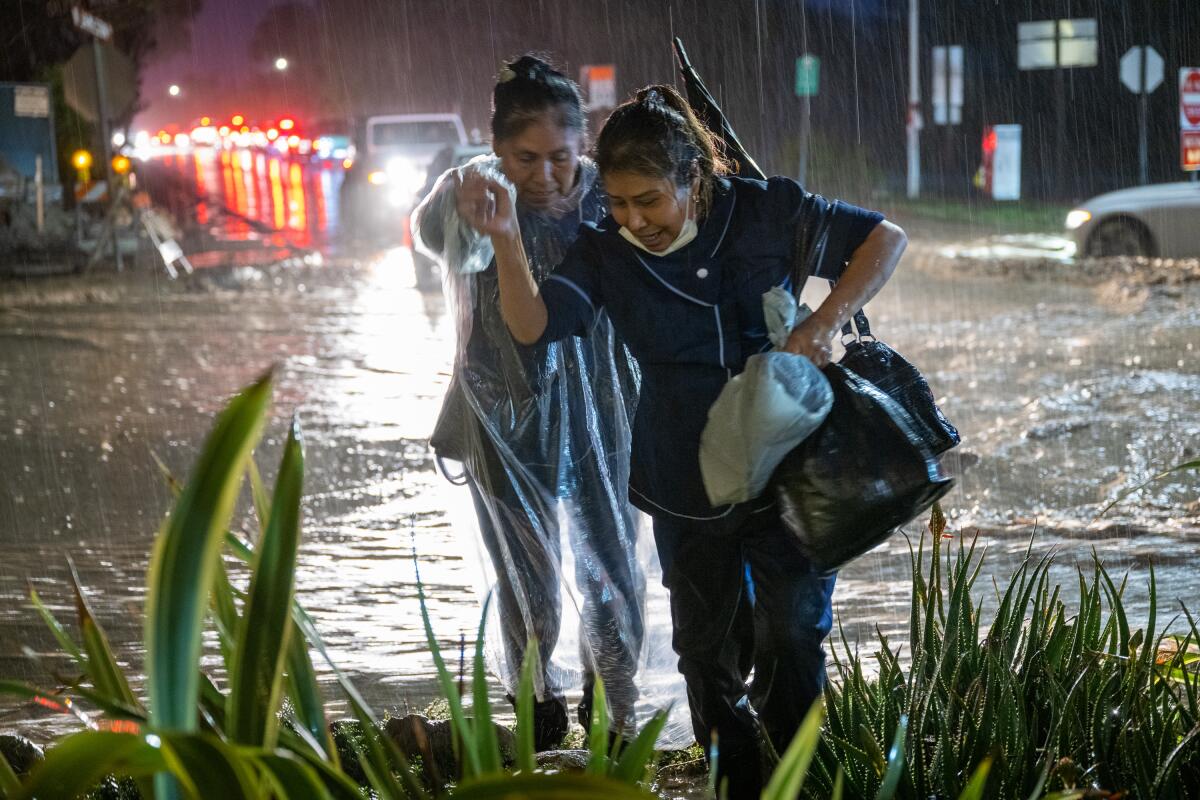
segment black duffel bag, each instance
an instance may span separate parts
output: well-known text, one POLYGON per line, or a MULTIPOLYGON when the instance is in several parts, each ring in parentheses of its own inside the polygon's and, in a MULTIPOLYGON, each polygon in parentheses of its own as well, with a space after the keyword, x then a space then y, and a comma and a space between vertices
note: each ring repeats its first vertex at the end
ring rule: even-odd
POLYGON ((824 423, 780 463, 771 480, 784 524, 791 531, 805 556, 820 569, 833 570, 884 541, 899 527, 921 515, 952 488, 954 480, 944 474, 937 459, 925 445, 913 419, 898 403, 866 380, 838 363, 823 369, 835 394, 832 408, 824 423))
POLYGON ((916 433, 934 455, 939 455, 960 443, 959 433, 937 406, 931 389, 921 372, 905 358, 871 334, 868 319, 860 310, 854 317, 857 336, 851 331, 849 321, 843 328, 844 356, 838 363, 873 384, 903 407, 912 419, 916 433))

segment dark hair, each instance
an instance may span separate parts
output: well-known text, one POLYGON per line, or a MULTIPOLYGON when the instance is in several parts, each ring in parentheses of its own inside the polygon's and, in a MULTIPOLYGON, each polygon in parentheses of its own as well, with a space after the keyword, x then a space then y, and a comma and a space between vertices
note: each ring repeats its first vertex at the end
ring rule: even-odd
POLYGON ((494 141, 504 140, 520 134, 526 127, 549 111, 558 114, 554 121, 561 127, 582 132, 586 132, 586 119, 578 86, 540 57, 528 54, 503 67, 493 92, 493 109, 491 127, 494 141))
POLYGON ((694 176, 700 179, 699 205, 702 214, 707 212, 711 199, 714 176, 727 173, 730 167, 719 151, 716 138, 697 118, 686 101, 671 86, 655 85, 640 90, 633 99, 615 109, 603 126, 596 143, 596 159, 601 175, 624 171, 651 175, 672 180, 678 186, 685 186, 694 176))

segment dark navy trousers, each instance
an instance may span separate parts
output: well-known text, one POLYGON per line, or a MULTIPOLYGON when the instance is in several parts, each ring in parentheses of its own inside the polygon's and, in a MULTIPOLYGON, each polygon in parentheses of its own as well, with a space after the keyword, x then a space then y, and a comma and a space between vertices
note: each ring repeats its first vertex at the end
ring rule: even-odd
POLYGON ((727 780, 730 799, 758 797, 762 789, 763 729, 781 756, 813 703, 821 696, 825 680, 825 654, 821 644, 832 628, 832 597, 836 575, 818 572, 797 550, 774 507, 748 516, 730 532, 717 532, 704 522, 663 515, 654 517, 654 533, 665 585, 669 592, 673 626, 673 644, 686 683, 695 737, 708 752, 714 730, 718 736, 718 781, 727 780), (754 685, 746 685, 747 670, 753 664, 754 685))

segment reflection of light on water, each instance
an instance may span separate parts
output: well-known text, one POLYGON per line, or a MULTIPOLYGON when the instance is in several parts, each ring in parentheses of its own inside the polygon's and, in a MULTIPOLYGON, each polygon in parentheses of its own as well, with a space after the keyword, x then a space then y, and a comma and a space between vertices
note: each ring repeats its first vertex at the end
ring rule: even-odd
MULTIPOLYGON (((307 212, 306 208, 302 168, 298 163, 291 163, 289 171, 289 197, 288 208, 289 212, 288 227, 294 230, 307 234, 307 212)), ((303 240, 308 240, 306 235, 303 240)))
POLYGON ((271 159, 269 163, 268 172, 271 196, 271 203, 273 215, 273 224, 276 229, 284 228, 285 216, 283 204, 283 192, 280 173, 279 160, 271 159))
POLYGON ((941 249, 940 254, 948 258, 957 258, 961 257, 985 260, 1026 259, 1046 259, 1067 262, 1074 258, 1076 251, 1076 244, 1071 240, 1061 236, 1037 234, 1015 234, 990 237, 982 242, 975 242, 962 245, 950 245, 941 249))

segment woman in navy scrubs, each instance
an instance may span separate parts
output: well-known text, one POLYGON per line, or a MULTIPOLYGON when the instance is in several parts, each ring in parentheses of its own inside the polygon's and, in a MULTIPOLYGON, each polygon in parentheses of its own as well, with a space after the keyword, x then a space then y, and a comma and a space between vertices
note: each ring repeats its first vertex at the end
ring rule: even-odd
POLYGON ((713 729, 719 734, 718 780, 727 780, 731 797, 757 797, 762 787, 760 722, 781 753, 824 686, 825 659, 821 644, 831 627, 834 575, 817 572, 794 547, 773 503, 766 498, 724 508, 710 506, 700 477, 698 448, 708 409, 728 379, 742 370, 748 356, 769 349, 761 295, 776 285, 788 288, 798 236, 811 246, 810 272, 838 283, 816 312, 794 330, 785 348, 823 366, 830 361, 834 334, 887 282, 907 243, 904 232, 875 213, 807 193, 791 179, 747 180, 727 176, 711 136, 671 87, 648 87, 610 116, 597 142, 597 161, 612 213, 601 222, 585 224, 559 267, 539 288, 528 269, 514 208, 501 186, 481 179, 464 188, 468 221, 493 239, 503 316, 516 341, 531 344, 584 335, 602 308, 641 365, 643 379, 633 436, 630 500, 653 518, 655 539, 671 601, 675 647, 687 685, 695 735, 707 751, 713 729), (747 688, 741 668, 752 647, 755 687, 747 688))

